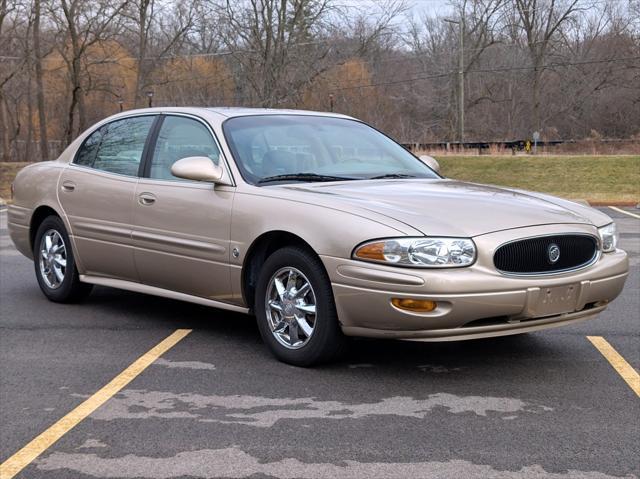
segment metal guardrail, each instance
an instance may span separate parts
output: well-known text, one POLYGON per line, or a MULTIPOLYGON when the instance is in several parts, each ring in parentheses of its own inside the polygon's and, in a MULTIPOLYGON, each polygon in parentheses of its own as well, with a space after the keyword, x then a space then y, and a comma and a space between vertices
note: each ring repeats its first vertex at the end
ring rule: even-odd
MULTIPOLYGON (((526 151, 528 142, 531 148, 534 144, 534 140, 508 140, 506 141, 494 141, 452 142, 403 143, 400 144, 410 151, 431 150, 459 151, 464 150, 487 150, 493 148, 516 151, 526 151)), ((569 139, 567 140, 542 140, 537 142, 537 148, 552 147, 563 145, 622 145, 637 145, 640 140, 632 139, 600 139, 588 140, 590 139, 578 140, 569 139)))

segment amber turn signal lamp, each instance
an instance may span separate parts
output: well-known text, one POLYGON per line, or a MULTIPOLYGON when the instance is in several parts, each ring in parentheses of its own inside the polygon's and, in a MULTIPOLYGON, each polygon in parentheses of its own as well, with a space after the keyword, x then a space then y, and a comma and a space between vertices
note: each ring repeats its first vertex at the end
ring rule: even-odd
POLYGON ((372 243, 366 244, 358 248, 355 252, 355 256, 362 259, 385 261, 384 252, 384 242, 378 242, 376 243, 372 243))
POLYGON ((392 298, 391 303, 397 308, 413 312, 430 312, 436 309, 437 303, 433 301, 407 298, 392 298))

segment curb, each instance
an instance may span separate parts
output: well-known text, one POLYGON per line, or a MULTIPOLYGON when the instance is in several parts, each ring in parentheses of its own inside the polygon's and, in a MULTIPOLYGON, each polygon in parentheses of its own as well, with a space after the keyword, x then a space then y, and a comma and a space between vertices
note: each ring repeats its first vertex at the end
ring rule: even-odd
POLYGON ((579 204, 580 204, 584 206, 592 206, 593 204, 586 200, 582 199, 572 199, 574 200, 569 200, 579 204))
POLYGON ((640 210, 640 204, 636 201, 629 200, 621 201, 607 201, 599 200, 577 199, 568 199, 571 201, 587 206, 595 207, 596 206, 601 207, 605 206, 628 207, 632 207, 640 210))
MULTIPOLYGON (((619 202, 613 201, 587 201, 592 206, 608 206, 627 207, 631 207, 638 208, 640 205, 637 201, 617 201, 619 202)), ((573 200, 576 201, 578 200, 573 200)))

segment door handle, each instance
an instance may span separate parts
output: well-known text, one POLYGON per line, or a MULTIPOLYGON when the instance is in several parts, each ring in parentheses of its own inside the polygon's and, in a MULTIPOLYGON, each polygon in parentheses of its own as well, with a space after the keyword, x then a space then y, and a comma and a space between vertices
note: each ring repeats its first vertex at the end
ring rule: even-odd
POLYGON ((64 181, 61 186, 62 191, 69 192, 73 192, 75 189, 75 183, 72 182, 67 180, 68 181, 64 181))
POLYGON ((154 204, 156 200, 156 198, 153 194, 149 193, 142 193, 138 196, 138 200, 141 205, 146 206, 154 204))

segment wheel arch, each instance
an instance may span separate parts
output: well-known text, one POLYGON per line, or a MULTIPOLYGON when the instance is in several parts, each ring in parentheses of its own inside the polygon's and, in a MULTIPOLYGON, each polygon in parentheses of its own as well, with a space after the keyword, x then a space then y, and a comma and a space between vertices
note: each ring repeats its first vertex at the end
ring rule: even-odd
POLYGON ((301 237, 293 233, 282 230, 272 230, 261 234, 254 240, 247 251, 243 262, 241 280, 243 300, 250 310, 253 310, 256 284, 262 267, 269 256, 276 251, 288 246, 294 246, 301 247, 318 258, 317 253, 309 243, 301 237))
POLYGON ((62 220, 66 228, 66 223, 62 215, 52 207, 48 205, 39 205, 34 211, 31 216, 29 227, 29 243, 32 251, 34 247, 35 237, 38 229, 41 224, 47 217, 52 216, 57 216, 62 220))

